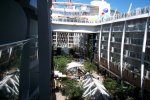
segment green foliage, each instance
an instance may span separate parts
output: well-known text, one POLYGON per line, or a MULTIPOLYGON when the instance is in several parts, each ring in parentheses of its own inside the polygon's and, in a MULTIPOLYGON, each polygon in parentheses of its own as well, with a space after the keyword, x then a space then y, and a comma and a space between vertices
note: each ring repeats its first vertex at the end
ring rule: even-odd
POLYGON ((13 68, 17 68, 20 67, 21 61, 21 59, 19 58, 14 59, 16 60, 11 60, 9 66, 9 67, 13 68))
POLYGON ((129 96, 127 96, 126 100, 134 100, 134 98, 129 96))
MULTIPOLYGON (((126 98, 127 99, 127 97, 132 96, 132 92, 133 92, 135 87, 130 85, 124 84, 126 83, 120 82, 122 83, 117 85, 119 86, 116 88, 116 94, 117 94, 119 98, 126 98)), ((129 98, 128 99, 131 100, 129 99, 133 97, 131 97, 129 98)))
POLYGON ((66 71, 65 70, 66 65, 71 62, 72 58, 69 56, 55 56, 54 59, 54 68, 59 71, 62 72, 66 71))
POLYGON ((94 52, 93 51, 93 40, 91 38, 93 37, 89 37, 87 44, 86 43, 87 52, 88 56, 87 54, 88 58, 92 59, 92 58, 94 52))
POLYGON ((97 66, 93 63, 89 61, 86 61, 84 62, 85 70, 89 72, 96 71, 97 70, 97 66))
POLYGON ((16 55, 14 55, 10 57, 7 69, 8 70, 16 69, 20 67, 21 63, 21 56, 17 51, 16 55))
POLYGON ((114 92, 116 89, 118 85, 116 81, 110 78, 106 78, 108 79, 104 80, 104 85, 109 91, 114 92))
POLYGON ((61 82, 64 86, 65 91, 65 95, 69 97, 69 100, 79 100, 81 98, 83 91, 83 89, 77 85, 77 82, 73 80, 71 80, 65 79, 67 80, 62 80, 62 82, 61 82))
POLYGON ((128 100, 132 99, 130 100, 135 100, 130 98, 132 98, 131 95, 132 97, 132 92, 133 92, 135 87, 130 85, 123 82, 119 82, 114 79, 110 78, 106 78, 104 81, 104 85, 111 95, 113 97, 110 97, 116 100, 124 99, 128 100))

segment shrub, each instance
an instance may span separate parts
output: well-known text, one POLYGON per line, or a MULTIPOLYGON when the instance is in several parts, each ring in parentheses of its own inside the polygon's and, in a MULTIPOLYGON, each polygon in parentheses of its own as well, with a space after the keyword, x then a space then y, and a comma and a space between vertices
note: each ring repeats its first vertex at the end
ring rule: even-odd
POLYGON ((133 96, 133 92, 135 88, 136 87, 132 86, 129 84, 124 83, 123 81, 119 82, 117 80, 110 78, 106 78, 104 81, 104 85, 111 95, 111 98, 117 100, 122 100, 120 99, 125 100, 134 100, 132 96, 133 96))
POLYGON ((67 64, 71 62, 72 58, 69 56, 55 56, 54 59, 54 68, 59 71, 61 72, 65 72, 65 68, 67 64))
POLYGON ((96 71, 97 70, 97 66, 93 63, 89 61, 86 61, 84 62, 85 70, 88 72, 96 71))
POLYGON ((76 84, 78 83, 74 80, 64 79, 66 80, 62 80, 61 83, 62 83, 64 87, 64 91, 62 92, 66 92, 64 94, 69 97, 69 100, 78 100, 82 97, 83 89, 76 84))

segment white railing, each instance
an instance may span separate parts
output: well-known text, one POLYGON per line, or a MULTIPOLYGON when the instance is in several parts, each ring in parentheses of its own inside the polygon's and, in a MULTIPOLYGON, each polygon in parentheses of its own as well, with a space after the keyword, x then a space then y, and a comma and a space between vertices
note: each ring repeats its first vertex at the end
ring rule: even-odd
POLYGON ((73 23, 71 22, 76 23, 99 23, 97 21, 87 20, 89 19, 83 18, 68 18, 66 17, 62 18, 56 17, 58 18, 53 17, 52 20, 52 22, 69 22, 73 23))
POLYGON ((76 17, 72 18, 66 17, 54 17, 52 18, 52 22, 65 22, 69 23, 67 22, 73 23, 71 22, 76 23, 100 23, 108 21, 116 20, 119 19, 126 18, 130 17, 135 16, 146 14, 149 14, 150 12, 150 7, 146 7, 141 9, 137 9, 133 11, 132 11, 129 13, 117 14, 114 16, 110 17, 106 19, 101 18, 100 20, 99 18, 96 20, 89 20, 88 18, 76 17))

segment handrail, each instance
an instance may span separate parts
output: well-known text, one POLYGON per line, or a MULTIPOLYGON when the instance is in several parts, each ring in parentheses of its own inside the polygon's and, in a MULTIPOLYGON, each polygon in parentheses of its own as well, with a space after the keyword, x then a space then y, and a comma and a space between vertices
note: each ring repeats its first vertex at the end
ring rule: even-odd
POLYGON ((28 39, 27 39, 19 41, 8 43, 0 45, 0 49, 2 47, 4 47, 17 44, 28 42, 36 38, 30 38, 28 39))
POLYGON ((114 16, 110 17, 106 19, 100 18, 102 19, 97 18, 96 20, 89 20, 89 19, 85 17, 86 18, 78 17, 70 18, 66 16, 65 18, 63 15, 63 18, 59 17, 61 18, 57 17, 52 17, 52 21, 55 22, 67 22, 82 23, 100 23, 110 21, 119 19, 126 18, 139 15, 148 14, 150 13, 150 7, 146 7, 141 9, 137 9, 133 11, 132 11, 129 13, 117 14, 114 16))

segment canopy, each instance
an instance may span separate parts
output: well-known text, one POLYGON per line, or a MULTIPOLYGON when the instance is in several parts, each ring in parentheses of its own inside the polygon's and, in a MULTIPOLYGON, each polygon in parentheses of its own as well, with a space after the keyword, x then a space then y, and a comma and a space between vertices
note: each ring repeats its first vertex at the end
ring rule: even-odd
POLYGON ((76 67, 80 69, 83 69, 84 65, 78 62, 72 62, 68 64, 67 65, 67 70, 72 69, 70 68, 75 68, 76 67))
POLYGON ((54 75, 58 76, 59 77, 65 77, 67 76, 58 71, 54 71, 54 75))
POLYGON ((108 100, 108 98, 107 98, 109 95, 107 91, 102 82, 103 81, 100 81, 93 77, 86 77, 89 76, 93 76, 91 74, 87 74, 83 77, 85 77, 84 80, 82 80, 84 90, 85 90, 82 96, 85 97, 93 95, 93 96, 97 93, 100 95, 101 94, 104 100, 108 100))

